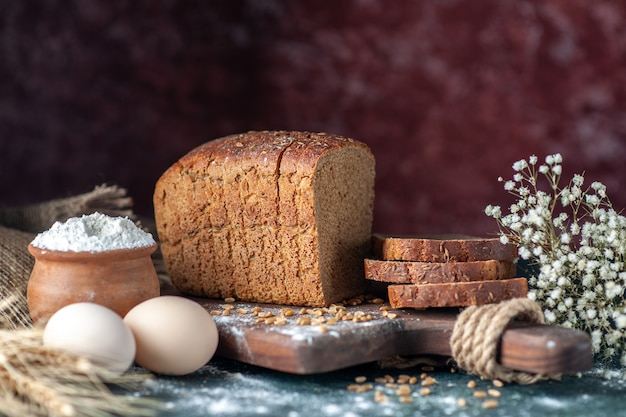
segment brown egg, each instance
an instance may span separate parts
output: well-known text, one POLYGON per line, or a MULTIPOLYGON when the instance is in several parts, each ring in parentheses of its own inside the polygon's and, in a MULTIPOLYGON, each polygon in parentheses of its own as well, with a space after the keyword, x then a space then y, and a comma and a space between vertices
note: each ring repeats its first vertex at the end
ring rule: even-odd
POLYGON ((133 332, 137 346, 135 361, 141 366, 155 373, 170 375, 183 375, 196 371, 207 363, 213 356, 217 348, 219 336, 215 322, 208 312, 197 303, 187 298, 175 296, 161 296, 144 301, 129 311, 123 320, 133 332))

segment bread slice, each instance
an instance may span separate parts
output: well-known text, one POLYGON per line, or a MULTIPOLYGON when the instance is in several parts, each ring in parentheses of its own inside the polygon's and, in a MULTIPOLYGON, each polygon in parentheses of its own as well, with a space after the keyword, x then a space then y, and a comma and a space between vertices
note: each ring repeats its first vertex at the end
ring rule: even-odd
POLYGON ((394 237, 389 235, 375 234, 373 240, 374 258, 386 260, 397 260, 427 262, 461 262, 495 260, 515 260, 518 256, 516 246, 511 244, 502 244, 499 239, 493 239, 454 235, 447 235, 394 237))
POLYGON ((391 283, 411 283, 420 284, 496 280, 511 278, 516 276, 516 263, 512 261, 499 261, 495 260, 463 262, 423 262, 401 261, 385 261, 370 259, 365 259, 364 263, 366 279, 376 281, 391 283))
POLYGON ((528 285, 526 278, 514 278, 503 280, 450 283, 417 285, 388 285, 388 292, 391 308, 417 308, 422 309, 432 307, 464 307, 472 305, 480 305, 500 302, 508 299, 524 297, 527 295, 528 285))
POLYGON ((184 293, 215 298, 233 297, 243 301, 312 306, 327 305, 362 293, 364 286, 363 260, 371 251, 371 230, 373 214, 375 165, 373 154, 365 144, 352 139, 322 133, 267 131, 233 135, 208 142, 185 155, 164 173, 156 184, 154 195, 155 219, 162 252, 172 283, 184 293))

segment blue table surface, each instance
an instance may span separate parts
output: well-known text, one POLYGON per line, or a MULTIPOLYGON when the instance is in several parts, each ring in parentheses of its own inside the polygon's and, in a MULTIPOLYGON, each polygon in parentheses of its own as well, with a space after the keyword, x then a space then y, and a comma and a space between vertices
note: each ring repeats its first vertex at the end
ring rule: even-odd
POLYGON ((394 389, 374 380, 387 374, 395 378, 402 374, 420 377, 424 372, 421 366, 405 369, 382 369, 375 363, 358 366, 319 375, 295 375, 278 372, 222 358, 214 358, 209 364, 193 374, 177 377, 158 377, 146 384, 146 389, 137 395, 155 397, 163 400, 165 407, 158 415, 166 417, 183 416, 284 416, 289 417, 332 416, 353 417, 364 416, 422 416, 427 417, 450 416, 625 416, 626 382, 619 367, 600 367, 576 376, 565 376, 559 381, 549 380, 530 385, 505 384, 503 388, 496 388, 491 381, 485 381, 464 372, 452 372, 448 366, 427 371, 427 375, 435 378, 436 383, 430 387, 431 395, 421 395, 419 383, 412 386, 411 403, 402 403, 394 389), (374 386, 371 391, 359 393, 348 390, 349 385, 355 383, 355 378, 364 376, 374 386), (476 390, 487 391, 495 388, 501 393, 500 397, 477 398, 473 395, 476 390), (483 407, 485 399, 495 399, 499 403, 496 408, 487 409, 483 407), (377 390, 389 400, 381 403, 375 400, 377 390), (476 381, 476 389, 467 387, 470 380, 476 381), (463 397, 467 404, 461 407, 458 402, 463 397))

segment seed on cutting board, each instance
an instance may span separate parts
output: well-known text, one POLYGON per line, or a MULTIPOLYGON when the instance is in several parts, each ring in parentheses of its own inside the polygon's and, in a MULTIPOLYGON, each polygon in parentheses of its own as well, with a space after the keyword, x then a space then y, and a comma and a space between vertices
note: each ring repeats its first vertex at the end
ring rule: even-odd
POLYGON ((374 304, 382 304, 384 303, 384 299, 380 298, 375 298, 370 301, 374 304))
POLYGON ((296 320, 296 324, 302 326, 311 324, 311 318, 307 316, 301 316, 303 317, 298 317, 296 320))
POLYGON ((284 317, 280 316, 275 318, 277 319, 274 321, 274 325, 281 326, 287 324, 287 319, 284 317))
POLYGON ((222 312, 222 316, 230 316, 231 311, 230 309, 226 309, 222 312))
POLYGON ((459 398, 457 402, 457 405, 461 407, 463 407, 467 406, 467 401, 463 398, 459 398))
POLYGON ((365 376, 358 376, 356 377, 355 378, 355 382, 361 384, 367 381, 367 377, 365 376))
POLYGON ((237 311, 237 313, 244 315, 244 314, 248 314, 249 311, 247 309, 243 308, 238 308, 237 311))
POLYGON ((363 303, 363 300, 358 298, 355 298, 348 300, 347 303, 345 303, 351 306, 355 306, 359 305, 363 303))
POLYGON ((503 387, 504 385, 504 383, 500 380, 497 379, 492 381, 493 385, 499 388, 503 387))
POLYGON ((315 318, 311 319, 311 325, 317 325, 317 326, 321 325, 325 323, 325 319, 322 317, 318 318, 315 318))
POLYGON ((228 297, 224 299, 224 302, 227 303, 233 303, 235 302, 235 298, 231 297, 228 297))
POLYGON ((295 313, 293 309, 289 308, 284 308, 282 309, 281 310, 281 314, 286 317, 289 317, 294 315, 295 313))
POLYGON ((222 312, 219 310, 211 310, 210 313, 212 315, 217 316, 221 315, 222 312))
POLYGON ((424 387, 425 388, 421 388, 419 392, 420 392, 420 395, 425 396, 427 396, 431 394, 431 392, 430 388, 424 387))
POLYGON ((499 404, 497 400, 487 400, 483 402, 483 408, 490 409, 496 408, 500 405, 499 404))
POLYGON ((467 387, 472 389, 476 388, 477 385, 476 382, 477 381, 471 380, 467 383, 467 387))

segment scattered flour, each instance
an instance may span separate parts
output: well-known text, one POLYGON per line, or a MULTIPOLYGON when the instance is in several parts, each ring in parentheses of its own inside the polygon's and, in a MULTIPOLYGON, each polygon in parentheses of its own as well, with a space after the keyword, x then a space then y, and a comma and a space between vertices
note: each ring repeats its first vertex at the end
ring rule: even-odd
POLYGON ((92 214, 71 218, 64 222, 57 222, 48 230, 36 236, 31 244, 36 247, 47 250, 81 252, 101 252, 120 249, 128 249, 149 246, 156 243, 151 234, 140 229, 128 217, 112 217, 97 212, 92 214))

